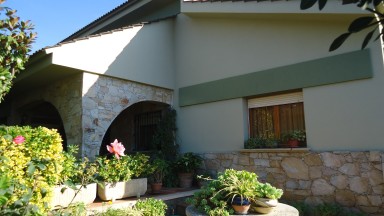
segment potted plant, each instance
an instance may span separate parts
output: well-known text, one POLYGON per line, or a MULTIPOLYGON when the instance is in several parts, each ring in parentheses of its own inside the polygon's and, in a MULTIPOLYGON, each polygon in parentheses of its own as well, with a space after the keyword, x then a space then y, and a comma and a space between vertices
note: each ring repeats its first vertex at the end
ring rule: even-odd
POLYGON ((192 187, 193 178, 196 171, 200 166, 202 163, 202 158, 196 154, 195 154, 191 152, 187 152, 177 158, 175 162, 175 168, 178 172, 179 182, 180 187, 184 188, 188 188, 192 187))
POLYGON ((144 195, 147 189, 147 178, 139 178, 145 171, 148 160, 148 156, 141 154, 134 156, 128 156, 124 155, 124 146, 116 140, 109 146, 107 146, 108 151, 115 155, 111 158, 105 157, 99 157, 96 159, 98 170, 98 176, 101 183, 97 190, 98 196, 103 200, 113 200, 133 196, 139 196, 144 195), (132 179, 132 177, 136 177, 136 179, 132 179))
POLYGON ((96 168, 96 164, 89 162, 88 158, 84 158, 83 161, 78 161, 75 156, 78 151, 78 146, 74 145, 70 145, 67 152, 63 152, 64 161, 63 165, 63 169, 60 175, 60 181, 61 183, 54 188, 53 198, 50 203, 53 208, 61 207, 62 208, 67 207, 72 204, 78 202, 83 202, 84 204, 88 204, 93 203, 96 197, 96 188, 97 188, 95 175, 97 171, 96 168))
POLYGON ((306 134, 304 130, 294 130, 286 135, 285 138, 287 141, 288 146, 292 148, 294 147, 298 147, 300 142, 304 142, 306 139, 306 134))
POLYGON ((166 160, 159 158, 157 158, 152 161, 152 180, 151 185, 152 193, 156 193, 160 191, 162 187, 162 185, 163 179, 166 173, 169 166, 168 162, 166 160))
POLYGON ((275 187, 268 183, 259 183, 256 187, 254 193, 255 191, 255 195, 252 199, 252 203, 251 207, 252 211, 255 211, 259 213, 264 213, 262 214, 268 213, 272 211, 273 207, 276 207, 278 202, 278 198, 279 200, 283 194, 283 190, 275 187))
POLYGON ((250 207, 250 203, 251 199, 255 196, 256 187, 259 183, 257 179, 257 174, 246 171, 239 171, 232 169, 227 169, 223 174, 218 177, 218 179, 221 183, 222 187, 218 192, 223 192, 225 197, 229 198, 229 201, 232 207, 237 214, 247 214, 250 207))

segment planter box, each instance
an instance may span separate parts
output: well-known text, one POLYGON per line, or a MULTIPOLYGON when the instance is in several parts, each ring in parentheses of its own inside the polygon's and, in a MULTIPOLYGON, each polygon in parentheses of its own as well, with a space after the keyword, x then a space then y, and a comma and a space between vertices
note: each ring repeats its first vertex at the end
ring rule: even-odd
POLYGON ((138 179, 132 179, 126 182, 109 183, 105 183, 105 187, 103 188, 102 188, 98 185, 97 191, 99 198, 104 201, 109 200, 121 199, 126 197, 139 196, 144 195, 147 190, 147 178, 140 178, 138 179))
MULTIPOLYGON (((62 185, 54 187, 53 196, 51 203, 52 208, 59 207, 67 207, 71 202, 71 201, 75 195, 76 191, 66 186, 62 185), (64 187, 68 188, 63 192, 65 193, 61 193, 62 188, 66 188, 64 187)), ((80 192, 78 193, 72 203, 81 202, 85 202, 83 203, 88 204, 93 203, 96 197, 97 185, 96 183, 91 183, 93 184, 89 184, 85 187, 81 188, 80 192)), ((78 188, 81 186, 77 186, 78 188)))

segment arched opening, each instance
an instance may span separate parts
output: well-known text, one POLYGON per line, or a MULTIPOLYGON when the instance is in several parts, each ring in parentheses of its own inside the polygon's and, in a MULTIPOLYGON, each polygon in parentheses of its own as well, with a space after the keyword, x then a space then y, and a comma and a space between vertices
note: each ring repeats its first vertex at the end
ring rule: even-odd
POLYGON ((104 137, 99 151, 99 155, 104 155, 108 154, 106 146, 108 145, 116 139, 124 145, 126 150, 125 153, 132 152, 141 152, 150 150, 150 145, 153 136, 156 130, 158 124, 162 117, 164 111, 170 105, 158 102, 147 101, 145 102, 141 102, 134 104, 123 111, 119 114, 111 124, 108 129, 104 137))
POLYGON ((56 129, 62 137, 63 143, 63 149, 66 150, 67 148, 67 143, 64 126, 61 118, 59 113, 55 107, 51 103, 47 102, 39 101, 40 102, 35 102, 27 105, 18 110, 21 116, 21 120, 20 125, 24 126, 28 125, 32 127, 36 127, 41 126, 46 127, 50 129, 56 129))

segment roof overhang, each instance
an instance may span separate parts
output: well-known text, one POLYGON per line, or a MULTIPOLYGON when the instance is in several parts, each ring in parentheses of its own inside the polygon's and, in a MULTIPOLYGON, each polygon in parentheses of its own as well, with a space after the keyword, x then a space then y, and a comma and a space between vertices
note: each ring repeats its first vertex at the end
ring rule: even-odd
POLYGON ((44 87, 57 81, 65 78, 72 75, 82 73, 83 71, 78 69, 57 65, 52 63, 52 54, 43 54, 43 52, 39 52, 38 55, 34 55, 30 60, 27 65, 25 70, 20 73, 16 75, 16 77, 13 82, 13 85, 9 94, 12 95, 16 95, 21 94, 25 92, 44 87))

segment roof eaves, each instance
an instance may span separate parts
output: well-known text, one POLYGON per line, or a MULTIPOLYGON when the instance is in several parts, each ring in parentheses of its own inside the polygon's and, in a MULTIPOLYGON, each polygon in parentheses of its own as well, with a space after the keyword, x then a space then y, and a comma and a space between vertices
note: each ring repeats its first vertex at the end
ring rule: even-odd
POLYGON ((116 29, 113 30, 100 33, 86 36, 84 37, 78 38, 71 40, 63 41, 57 44, 52 46, 48 46, 34 53, 33 55, 40 53, 42 51, 47 49, 59 47, 63 45, 73 43, 79 41, 93 38, 98 37, 100 37, 104 35, 110 34, 132 28, 145 25, 170 19, 174 18, 179 14, 175 14, 170 16, 154 20, 146 22, 142 22, 135 24, 130 25, 116 29))

